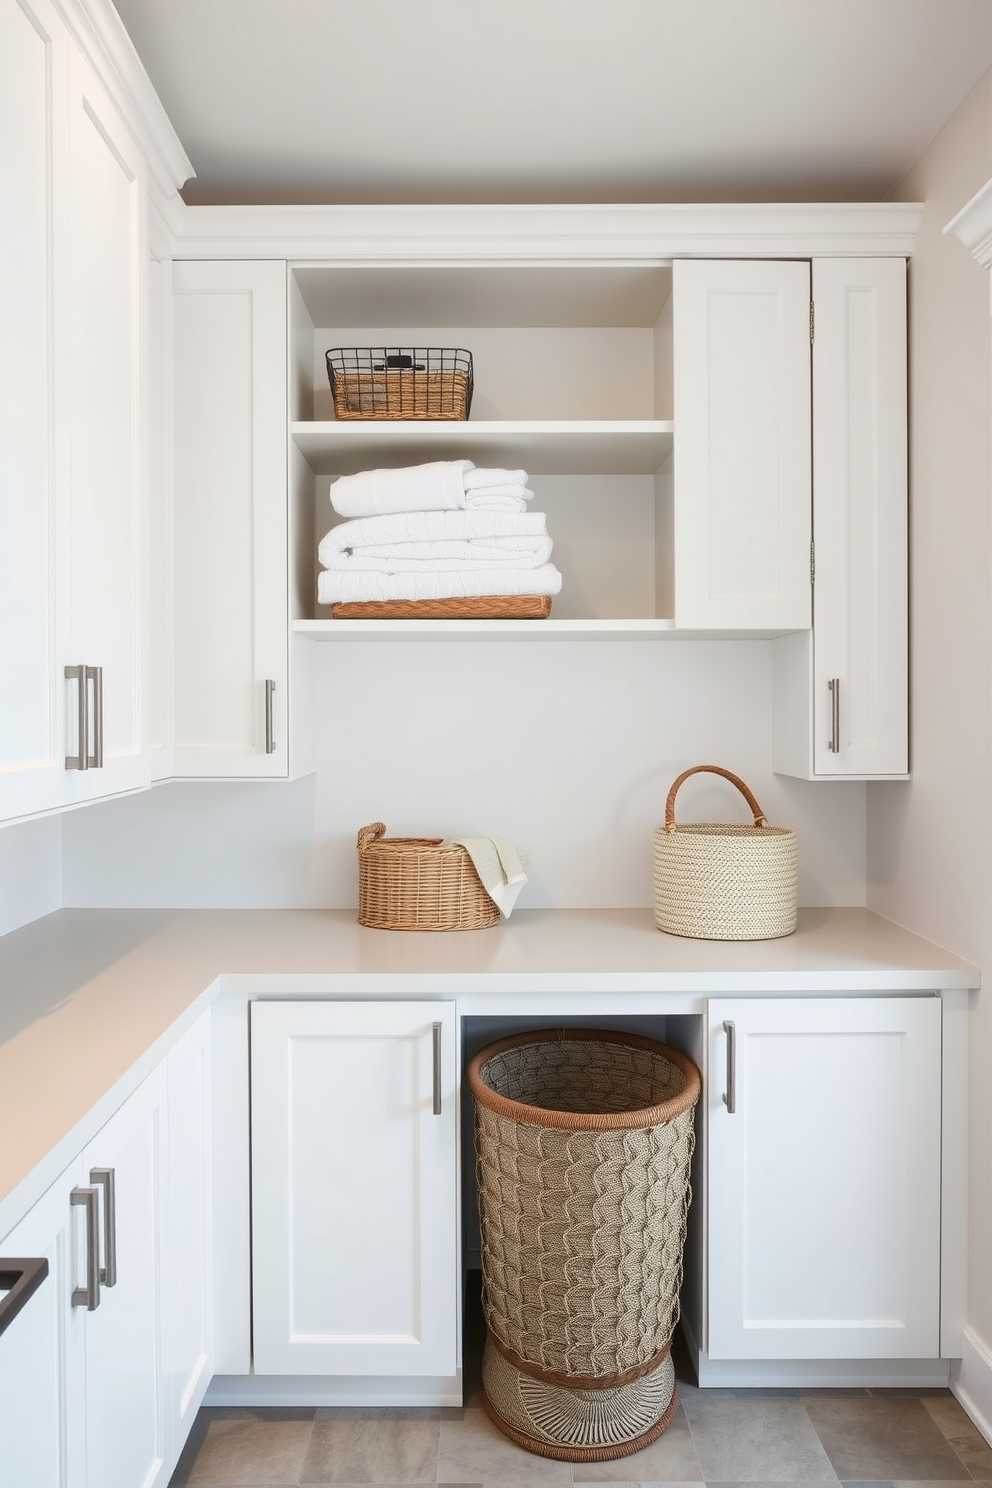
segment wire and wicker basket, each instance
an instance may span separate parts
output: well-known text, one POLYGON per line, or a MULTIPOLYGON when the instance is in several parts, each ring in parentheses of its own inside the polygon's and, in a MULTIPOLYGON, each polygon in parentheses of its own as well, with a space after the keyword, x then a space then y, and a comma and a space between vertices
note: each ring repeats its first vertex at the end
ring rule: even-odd
POLYGON ((671 1421, 677 1404, 669 1346, 677 1319, 694 1141, 693 1111, 702 1086, 696 1065, 677 1050, 638 1035, 591 1029, 547 1029, 506 1038, 483 1049, 469 1063, 467 1078, 474 1100, 486 1342, 482 1402, 497 1427, 535 1454, 571 1461, 601 1461, 630 1455, 660 1435, 671 1421))
POLYGON ((747 940, 775 938, 793 933, 797 924, 798 844, 794 830, 769 826, 754 795, 739 777, 717 765, 698 765, 681 773, 673 783, 667 797, 664 826, 655 829, 653 859, 655 925, 667 933, 702 939, 747 940), (744 796, 753 815, 753 823, 675 823, 675 797, 680 786, 691 774, 712 772, 732 782, 744 796))
POLYGON ((358 923, 367 927, 390 930, 467 930, 491 927, 500 921, 500 909, 485 891, 467 850, 455 844, 441 849, 442 838, 387 838, 385 824, 378 822, 360 828, 357 839, 359 890, 358 923))
POLYGON ((410 347, 331 348, 325 356, 336 419, 431 420, 465 420, 469 416, 474 386, 472 353, 460 348, 410 347))

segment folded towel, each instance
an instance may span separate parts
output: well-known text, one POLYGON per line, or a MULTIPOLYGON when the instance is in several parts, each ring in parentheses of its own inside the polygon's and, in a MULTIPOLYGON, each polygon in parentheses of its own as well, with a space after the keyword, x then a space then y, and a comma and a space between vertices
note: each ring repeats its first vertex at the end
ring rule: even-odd
POLYGON ((547 563, 537 568, 525 569, 499 568, 493 569, 481 568, 442 572, 427 567, 422 571, 391 573, 323 569, 318 576, 317 598, 322 605, 344 602, 432 599, 497 595, 557 595, 562 589, 562 575, 553 564, 547 563))
POLYGON ((464 473, 463 482, 465 491, 469 492, 481 487, 486 488, 510 485, 524 487, 528 484, 528 474, 524 469, 510 470, 498 468, 478 468, 474 466, 464 473))
POLYGON ((452 845, 462 846, 468 853, 486 893, 497 905, 504 918, 509 918, 520 892, 528 881, 523 866, 528 860, 527 854, 512 843, 503 838, 487 836, 446 839, 440 844, 441 850, 452 845))
POLYGON ((397 513, 345 522, 331 529, 319 543, 318 556, 324 569, 370 569, 386 573, 425 569, 450 570, 505 567, 519 569, 541 566, 549 561, 552 548, 544 513, 441 512, 431 511, 397 513))
POLYGON ((464 476, 474 468, 470 460, 433 462, 395 469, 376 469, 338 478, 330 486, 331 505, 341 516, 358 518, 380 514, 421 510, 458 510, 465 506, 464 476))

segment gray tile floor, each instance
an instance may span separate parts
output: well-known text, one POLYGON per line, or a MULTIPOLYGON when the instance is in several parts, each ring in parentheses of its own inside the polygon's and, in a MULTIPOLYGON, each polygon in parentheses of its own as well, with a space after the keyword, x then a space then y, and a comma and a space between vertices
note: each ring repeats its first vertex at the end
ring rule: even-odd
POLYGON ((169 1488, 297 1488, 301 1485, 357 1485, 444 1484, 451 1488, 561 1488, 573 1484, 633 1485, 718 1484, 725 1488, 744 1483, 872 1485, 876 1488, 981 1483, 992 1485, 992 1451, 948 1390, 698 1390, 687 1362, 676 1353, 680 1405, 671 1427, 657 1442, 637 1454, 613 1463, 563 1464, 529 1454, 499 1434, 480 1407, 478 1392, 480 1334, 477 1315, 466 1324, 466 1405, 457 1409, 202 1409, 169 1488))

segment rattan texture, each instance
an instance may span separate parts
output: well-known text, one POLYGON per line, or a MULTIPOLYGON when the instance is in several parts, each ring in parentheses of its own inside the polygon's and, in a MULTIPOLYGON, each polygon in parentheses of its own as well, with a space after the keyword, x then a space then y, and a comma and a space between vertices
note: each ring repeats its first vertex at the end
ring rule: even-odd
POLYGON ((500 909, 485 891, 467 851, 458 845, 440 849, 442 839, 387 838, 385 825, 379 821, 360 828, 357 840, 359 891, 358 923, 366 927, 391 930, 464 930, 484 928, 499 923, 500 909))
POLYGON ((410 347, 331 348, 325 355, 336 419, 434 420, 464 420, 469 418, 474 382, 472 353, 460 348, 410 347))
POLYGON ((666 1354, 652 1372, 633 1383, 613 1389, 580 1390, 547 1384, 517 1369, 487 1343, 482 1366, 483 1403, 493 1422, 516 1442, 535 1454, 571 1461, 605 1461, 634 1453, 662 1434, 672 1420, 677 1403, 674 1369, 670 1355, 666 1354))
POLYGON ((371 601, 342 601, 331 605, 331 618, 398 619, 545 619, 551 612, 551 597, 543 595, 496 595, 492 596, 455 596, 444 599, 371 601))
POLYGON ((693 1110, 700 1088, 698 1069, 685 1056, 654 1041, 623 1033, 570 1029, 526 1034, 491 1045, 471 1061, 467 1077, 474 1099, 484 1310, 489 1335, 509 1362, 536 1378, 576 1388, 618 1387, 652 1371, 669 1345, 677 1319, 694 1137, 693 1110))
POLYGON ((667 799, 665 824, 654 831, 653 862, 654 916, 657 928, 668 933, 701 939, 749 940, 775 938, 793 933, 797 922, 798 880, 798 840, 793 830, 769 826, 753 794, 739 777, 719 766, 699 765, 682 773, 673 783, 667 799), (675 796, 684 779, 700 771, 718 774, 736 786, 746 798, 754 816, 752 823, 675 823, 674 813, 675 796))

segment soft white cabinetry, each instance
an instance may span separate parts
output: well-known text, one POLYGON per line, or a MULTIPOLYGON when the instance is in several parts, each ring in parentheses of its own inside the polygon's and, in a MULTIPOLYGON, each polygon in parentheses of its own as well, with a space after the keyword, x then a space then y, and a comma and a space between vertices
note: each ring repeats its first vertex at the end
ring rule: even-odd
POLYGON ((708 1273, 708 1357, 717 1360, 860 1359, 933 1359, 939 1356, 940 1243, 941 1003, 937 997, 916 998, 723 1000, 709 1003, 709 1090, 706 1113, 708 1273))
POLYGON ((143 157, 120 114, 45 0, 4 0, 0 10, 0 91, 4 139, 10 141, 3 233, 4 288, 1 292, 5 345, 0 427, 3 444, 0 526, 0 818, 23 816, 148 785, 146 449, 143 400, 146 194, 143 157))
POLYGON ((675 435, 675 618, 678 628, 804 629, 810 625, 810 429, 809 264, 796 262, 729 262, 676 262, 673 288, 675 435))
POLYGON ((46 1257, 50 1274, 0 1339, 0 1483, 16 1488, 85 1488, 85 1312, 71 1307, 70 1298, 76 1285, 75 1260, 79 1248, 73 1232, 79 1210, 70 1206, 69 1195, 83 1180, 82 1163, 78 1161, 55 1183, 0 1245, 5 1257, 46 1257))
POLYGON ((86 1317, 86 1481, 90 1488, 152 1488, 168 1480, 163 1364, 163 1319, 165 1227, 165 1133, 167 1086, 165 1067, 159 1066, 109 1121, 83 1152, 83 1170, 92 1183, 102 1171, 112 1173, 116 1220, 107 1230, 106 1209, 101 1206, 101 1262, 105 1275, 113 1257, 116 1263, 116 1280, 100 1287, 100 1306, 86 1317))
POLYGON ((908 722, 906 268, 904 259, 835 259, 814 261, 813 450, 815 576, 812 634, 779 638, 774 644, 775 692, 774 769, 803 778, 900 777, 908 772, 908 722))
POLYGON ((64 362, 63 329, 67 163, 66 96, 69 45, 62 24, 49 0, 2 0, 0 7, 0 136, 4 141, 4 208, 0 221, 3 273, 0 277, 0 317, 5 351, 0 359, 0 787, 0 819, 51 809, 61 804, 65 787, 63 708, 64 612, 58 595, 66 567, 59 539, 65 534, 65 489, 57 474, 66 450, 57 443, 55 371, 64 362))
POLYGON ((453 1376, 457 1364, 456 1023, 454 1004, 443 1002, 270 1002, 251 1004, 252 1116, 252 1232, 254 1367, 258 1374, 407 1375, 453 1376))
POLYGON ((213 1145, 211 1047, 212 1016, 208 1010, 186 1033, 167 1058, 168 1102, 167 1170, 168 1174, 168 1240, 164 1289, 165 1355, 165 1401, 171 1460, 178 1459, 214 1370, 213 1283, 213 1190, 212 1149, 213 1145))
POLYGON ((286 267, 282 262, 182 263, 173 265, 174 769, 177 776, 274 778, 288 775, 287 440, 286 267))

